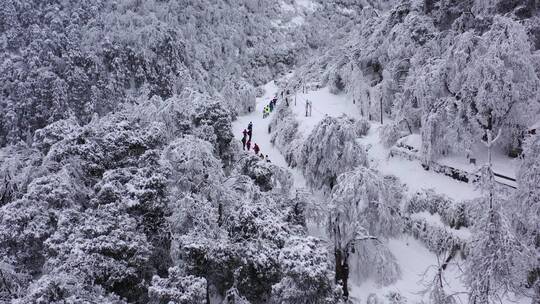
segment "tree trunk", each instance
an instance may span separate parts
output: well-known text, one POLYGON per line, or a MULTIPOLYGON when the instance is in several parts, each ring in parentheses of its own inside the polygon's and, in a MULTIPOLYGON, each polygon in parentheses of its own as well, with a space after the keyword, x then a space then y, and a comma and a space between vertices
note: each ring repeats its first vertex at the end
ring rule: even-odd
POLYGON ((348 258, 348 254, 342 250, 335 248, 335 280, 336 284, 341 284, 343 291, 343 298, 348 299, 349 292, 348 291, 348 279, 349 273, 348 258))

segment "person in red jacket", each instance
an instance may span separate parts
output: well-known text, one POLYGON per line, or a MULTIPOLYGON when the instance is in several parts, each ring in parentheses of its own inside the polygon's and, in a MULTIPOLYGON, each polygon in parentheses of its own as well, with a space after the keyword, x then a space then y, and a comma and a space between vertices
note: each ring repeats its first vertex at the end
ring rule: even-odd
POLYGON ((258 155, 258 154, 260 150, 259 146, 255 143, 253 147, 253 149, 256 155, 258 155))

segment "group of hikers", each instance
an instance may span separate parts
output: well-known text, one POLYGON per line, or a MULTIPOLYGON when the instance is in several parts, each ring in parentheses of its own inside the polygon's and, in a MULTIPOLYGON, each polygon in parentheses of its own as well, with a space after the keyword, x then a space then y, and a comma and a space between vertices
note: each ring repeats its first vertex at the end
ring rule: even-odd
MULTIPOLYGON (((253 148, 254 153, 262 159, 266 161, 266 162, 270 162, 268 155, 264 155, 260 150, 260 147, 255 142, 252 146, 253 123, 249 122, 247 129, 244 129, 242 133, 243 135, 241 140, 242 144, 243 150, 251 151, 253 148)), ((263 107, 263 118, 267 118, 276 106, 278 99, 277 93, 270 101, 268 104, 263 107)), ((281 97, 284 98, 285 91, 281 91, 281 97)), ((285 99, 287 103, 287 106, 289 106, 288 99, 285 95, 285 99)), ((287 95, 290 93, 287 89, 286 93, 287 95)))
POLYGON ((264 106, 263 111, 263 118, 264 118, 268 117, 275 107, 275 106, 277 102, 277 97, 274 97, 269 103, 268 105, 264 106))
POLYGON ((243 136, 241 142, 242 142, 243 150, 251 151, 251 147, 252 148, 256 155, 267 162, 270 162, 268 155, 265 155, 261 152, 259 155, 260 149, 260 147, 256 144, 258 143, 254 143, 252 147, 251 140, 252 140, 253 124, 251 121, 248 125, 247 129, 242 130, 243 136))

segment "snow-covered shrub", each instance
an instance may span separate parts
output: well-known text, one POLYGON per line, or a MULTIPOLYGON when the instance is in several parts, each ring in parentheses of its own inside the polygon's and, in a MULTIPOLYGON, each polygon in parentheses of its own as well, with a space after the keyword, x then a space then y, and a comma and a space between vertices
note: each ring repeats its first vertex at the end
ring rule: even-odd
POLYGON ((301 145, 301 137, 298 132, 298 126, 299 124, 294 115, 290 107, 286 107, 284 103, 280 103, 275 110, 270 123, 270 127, 272 132, 271 137, 271 141, 280 151, 284 156, 287 163, 292 167, 296 166, 297 159, 301 145))
POLYGON ((284 193, 288 193, 292 186, 292 179, 291 175, 287 170, 261 159, 259 156, 253 155, 244 155, 235 166, 240 174, 246 175, 253 179, 254 183, 259 187, 262 192, 270 191, 275 189, 284 193))
POLYGON ((466 255, 468 250, 467 241, 458 237, 450 232, 447 228, 433 225, 422 219, 405 218, 405 232, 422 242, 430 251, 440 255, 446 252, 451 252, 457 249, 459 249, 463 255, 466 255))
POLYGON ((358 166, 368 166, 367 154, 365 148, 355 140, 364 135, 365 130, 364 123, 350 118, 344 115, 337 118, 328 116, 319 122, 303 144, 301 152, 298 158, 298 164, 305 176, 307 181, 310 186, 328 192, 336 185, 338 175, 342 173, 353 169, 358 166))
POLYGON ((391 147, 403 136, 402 131, 398 123, 391 122, 386 124, 382 125, 379 130, 379 134, 380 140, 385 147, 391 147))
POLYGON ((406 304, 407 302, 407 298, 402 295, 401 293, 393 291, 391 291, 386 294, 385 295, 386 298, 388 302, 388 304, 406 304))
POLYGON ((356 124, 357 132, 363 136, 367 135, 368 131, 370 130, 371 124, 367 119, 361 118, 356 122, 356 124))
POLYGON ((436 214, 440 215, 442 222, 452 228, 457 229, 464 227, 469 227, 472 221, 471 211, 468 203, 464 202, 456 202, 444 195, 435 193, 432 189, 417 192, 408 200, 406 202, 404 206, 404 212, 411 214, 426 211, 432 214, 436 214))
POLYGON ((207 284, 205 279, 183 274, 181 270, 177 267, 173 267, 168 270, 168 277, 164 278, 160 278, 159 276, 154 276, 148 291, 149 303, 151 304, 168 303, 189 304, 202 303, 206 301, 207 289, 207 284))

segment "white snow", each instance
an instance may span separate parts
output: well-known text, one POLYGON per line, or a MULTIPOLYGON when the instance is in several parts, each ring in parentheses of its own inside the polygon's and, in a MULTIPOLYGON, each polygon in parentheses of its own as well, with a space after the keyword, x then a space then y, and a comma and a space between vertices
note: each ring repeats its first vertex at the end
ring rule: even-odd
MULTIPOLYGON (((360 286, 356 285, 351 286, 351 296, 356 300, 355 303, 365 303, 368 296, 372 293, 377 294, 378 298, 383 298, 389 292, 395 291, 400 293, 408 299, 408 303, 416 303, 422 300, 427 301, 429 296, 420 294, 426 288, 425 284, 430 282, 434 277, 435 271, 438 264, 436 256, 430 252, 418 241, 411 237, 406 236, 400 239, 391 239, 387 244, 390 250, 396 257, 401 268, 402 274, 401 279, 394 284, 386 287, 377 286, 374 282, 368 280, 364 282, 360 286)), ((459 269, 456 264, 451 264, 445 272, 445 278, 448 284, 445 288, 449 292, 461 292, 467 290, 459 278, 459 269)), ((466 303, 466 297, 461 299, 466 303)))
MULTIPOLYGON (((253 123, 252 145, 257 143, 261 149, 260 153, 268 156, 272 163, 282 167, 287 168, 287 164, 284 158, 277 148, 272 145, 270 141, 270 135, 268 132, 268 127, 271 120, 271 116, 263 119, 262 112, 265 105, 276 95, 279 90, 274 81, 272 81, 264 86, 265 94, 261 97, 256 99, 256 110, 246 115, 240 116, 232 123, 233 132, 237 140, 241 139, 243 130, 246 129, 250 121, 253 123)), ((288 168, 290 171, 293 177, 294 184, 296 188, 305 188, 305 181, 301 173, 297 170, 288 168)), ((253 153, 252 151, 248 153, 253 153)))
POLYGON ((417 213, 411 214, 411 218, 422 219, 426 220, 427 223, 434 226, 443 228, 447 231, 460 238, 466 240, 470 238, 471 234, 470 229, 462 228, 458 230, 451 228, 447 226, 443 223, 439 214, 431 214, 427 211, 423 211, 417 213))
MULTIPOLYGON (((419 190, 431 188, 439 193, 447 195, 457 200, 471 199, 479 196, 480 192, 475 189, 473 185, 457 181, 449 177, 429 171, 424 170, 418 162, 408 161, 398 158, 389 158, 389 149, 385 148, 379 141, 378 137, 380 124, 376 122, 372 122, 372 126, 366 137, 361 138, 359 142, 370 146, 369 155, 371 159, 372 165, 385 174, 391 174, 397 176, 402 182, 406 184, 411 192, 415 192, 419 190)), ((296 93, 296 106, 294 102, 295 95, 291 95, 292 101, 291 106, 299 122, 299 130, 303 136, 307 136, 313 129, 316 124, 327 115, 332 116, 339 116, 346 113, 349 117, 361 118, 359 109, 356 104, 353 104, 352 99, 346 95, 333 95, 327 87, 314 91, 310 91, 306 94, 296 93), (311 101, 313 105, 312 117, 305 117, 305 100, 311 101)), ((419 147, 419 136, 410 136, 411 138, 406 140, 408 144, 419 147)))
POLYGON ((416 149, 416 150, 420 151, 421 145, 421 138, 420 134, 410 134, 398 140, 398 142, 416 149))
POLYGON ((290 96, 291 100, 292 100, 291 105, 293 112, 297 115, 297 119, 299 122, 299 129, 304 136, 307 136, 313 129, 317 123, 327 115, 336 117, 345 114, 354 117, 359 116, 359 109, 344 95, 333 95, 326 87, 316 91, 311 91, 305 94, 299 93, 290 96), (307 117, 305 116, 306 112, 306 100, 312 101, 312 111, 311 116, 307 117))
MULTIPOLYGON (((476 166, 470 163, 468 158, 464 155, 452 154, 436 160, 441 164, 464 170, 470 172, 475 172, 481 166, 487 163, 487 148, 483 145, 480 144, 475 146, 471 152, 471 157, 476 158, 476 166)), ((492 164, 494 172, 507 176, 511 178, 515 178, 517 169, 519 167, 521 160, 517 158, 513 159, 505 155, 504 151, 495 148, 492 155, 492 164)))
MULTIPOLYGON (((379 287, 373 281, 355 282, 351 273, 351 297, 354 303, 365 303, 369 294, 374 293, 383 298, 389 291, 397 291, 408 298, 411 303, 428 300, 428 295, 420 294, 425 288, 424 284, 433 279, 435 268, 438 264, 436 255, 432 253, 418 241, 409 236, 405 236, 400 239, 389 240, 388 246, 397 259, 402 271, 402 277, 396 283, 386 287, 379 287)), ((358 140, 369 147, 370 164, 385 174, 392 174, 396 176, 407 186, 410 193, 427 188, 432 188, 438 193, 444 194, 456 200, 463 200, 475 198, 481 194, 472 185, 455 180, 440 174, 424 170, 418 162, 389 157, 389 149, 385 148, 379 141, 379 123, 373 122, 371 128, 366 136, 358 140)), ((335 95, 329 92, 328 87, 306 93, 290 94, 290 105, 299 123, 299 131, 304 137, 308 136, 316 124, 327 115, 338 116, 345 114, 356 118, 360 118, 359 108, 345 95, 335 95), (305 100, 311 100, 313 107, 312 116, 305 117, 305 100)), ((272 116, 262 119, 262 109, 280 90, 273 81, 264 86, 265 94, 261 98, 257 98, 256 111, 238 118, 233 124, 233 129, 236 138, 240 140, 244 128, 252 121, 254 126, 252 143, 256 143, 260 146, 262 153, 267 154, 274 164, 287 168, 285 160, 277 148, 270 143, 270 135, 267 129, 272 116)), ((459 267, 454 263, 459 263, 461 259, 457 258, 444 273, 448 284, 445 288, 448 293, 459 293, 467 291, 461 280, 462 274, 459 267)), ((299 170, 289 168, 293 175, 296 189, 307 187, 305 181, 299 170)), ((309 222, 308 229, 310 234, 320 238, 326 238, 323 228, 309 222)), ((439 217, 426 212, 419 215, 437 225, 444 226, 439 217)), ((468 238, 471 233, 466 229, 457 230, 448 228, 459 237, 468 238)), ((410 146, 419 147, 419 136, 410 136, 406 141, 410 146)), ((461 295, 461 300, 466 303, 466 295, 461 295)), ((315 198, 321 198, 316 193, 315 198)))

